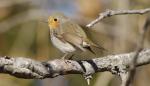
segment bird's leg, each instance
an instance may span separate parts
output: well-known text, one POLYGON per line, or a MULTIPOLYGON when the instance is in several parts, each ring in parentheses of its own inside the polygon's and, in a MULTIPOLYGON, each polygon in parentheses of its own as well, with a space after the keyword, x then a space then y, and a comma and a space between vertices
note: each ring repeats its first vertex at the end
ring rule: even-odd
POLYGON ((65 58, 68 54, 69 53, 65 53, 62 57, 63 58, 60 58, 64 60, 65 58))
POLYGON ((69 60, 73 60, 73 58, 74 54, 72 54, 69 58, 69 60))

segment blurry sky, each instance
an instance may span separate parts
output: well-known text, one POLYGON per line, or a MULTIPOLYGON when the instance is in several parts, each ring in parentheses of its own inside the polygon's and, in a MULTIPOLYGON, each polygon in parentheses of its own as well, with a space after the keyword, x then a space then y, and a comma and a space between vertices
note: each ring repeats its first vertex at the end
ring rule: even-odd
POLYGON ((42 7, 40 8, 47 10, 49 12, 58 11, 62 11, 60 12, 64 11, 63 12, 71 15, 75 13, 76 9, 75 7, 75 3, 74 0, 34 0, 34 2, 38 2, 36 4, 40 6, 38 7, 42 7))

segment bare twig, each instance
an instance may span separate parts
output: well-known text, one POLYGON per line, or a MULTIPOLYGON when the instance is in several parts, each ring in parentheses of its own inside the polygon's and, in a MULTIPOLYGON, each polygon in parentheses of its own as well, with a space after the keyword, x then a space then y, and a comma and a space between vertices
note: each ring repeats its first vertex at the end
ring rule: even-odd
POLYGON ((139 39, 138 45, 134 56, 132 61, 130 65, 130 70, 128 74, 126 76, 128 77, 125 79, 124 80, 125 83, 122 83, 122 86, 129 86, 133 83, 133 79, 136 72, 136 67, 138 56, 141 51, 143 48, 144 40, 146 33, 148 29, 148 27, 150 24, 150 18, 148 18, 147 21, 146 21, 141 33, 141 35, 139 39))
POLYGON ((144 14, 150 12, 150 8, 146 8, 148 9, 134 10, 115 10, 117 11, 109 10, 105 11, 107 12, 100 13, 98 18, 97 18, 93 21, 87 25, 87 27, 91 27, 103 19, 109 17, 116 15, 120 15, 129 14, 144 14))
MULTIPOLYGON (((132 57, 134 57, 130 65, 129 64, 131 72, 127 71, 120 74, 120 75, 122 79, 122 86, 129 86, 129 85, 133 79, 134 75, 136 70, 135 69, 136 62, 138 58, 139 53, 143 48, 143 44, 145 36, 145 35, 148 25, 149 21, 148 23, 146 23, 139 39, 138 47, 137 48, 134 56, 132 57)), ((87 27, 91 27, 93 26, 100 21, 105 18, 110 17, 116 15, 132 14, 144 14, 150 12, 150 8, 146 8, 148 9, 133 10, 119 10, 115 11, 111 10, 107 10, 106 12, 100 13, 98 18, 97 18, 93 21, 87 25, 87 27)))

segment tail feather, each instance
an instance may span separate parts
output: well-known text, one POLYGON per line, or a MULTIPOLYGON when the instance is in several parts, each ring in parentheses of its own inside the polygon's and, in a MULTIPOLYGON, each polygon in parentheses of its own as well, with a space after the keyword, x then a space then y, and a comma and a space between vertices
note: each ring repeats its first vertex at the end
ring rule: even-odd
POLYGON ((85 48, 95 55, 97 54, 92 50, 93 49, 89 46, 87 47, 85 47, 85 48))
POLYGON ((87 39, 86 42, 89 46, 97 48, 101 50, 108 51, 106 49, 100 46, 99 46, 91 41, 87 39))
POLYGON ((93 45, 93 47, 95 47, 101 50, 107 51, 109 50, 106 50, 106 49, 102 47, 97 45, 93 45))
POLYGON ((86 49, 87 49, 91 52, 96 55, 96 54, 92 48, 97 48, 104 52, 108 52, 109 51, 104 48, 100 46, 99 46, 91 41, 87 39, 83 42, 84 47, 86 47, 86 49))

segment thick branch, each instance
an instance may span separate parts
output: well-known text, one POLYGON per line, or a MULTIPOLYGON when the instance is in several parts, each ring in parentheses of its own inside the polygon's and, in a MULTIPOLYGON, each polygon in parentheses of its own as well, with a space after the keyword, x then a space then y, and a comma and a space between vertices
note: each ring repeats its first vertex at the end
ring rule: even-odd
MULTIPOLYGON (((0 72, 3 73, 9 74, 14 76, 22 78, 35 79, 51 78, 55 77, 59 75, 75 74, 79 74, 90 75, 97 72, 109 71, 113 73, 114 74, 120 75, 128 71, 128 67, 133 58, 134 53, 133 52, 131 53, 115 55, 111 55, 104 57, 100 58, 96 58, 89 60, 79 60, 81 61, 67 60, 57 59, 46 62, 43 63, 43 62, 36 61, 28 58, 18 57, 1 57, 0 60, 0 72)), ((145 65, 150 63, 150 49, 146 49, 148 50, 144 50, 139 54, 139 58, 137 60, 137 66, 145 65)))
POLYGON ((146 8, 148 9, 134 10, 115 10, 117 11, 109 10, 105 11, 107 12, 100 13, 98 18, 97 18, 93 21, 87 25, 87 27, 91 27, 103 19, 109 17, 116 15, 120 15, 131 14, 144 14, 150 12, 150 8, 146 8))

